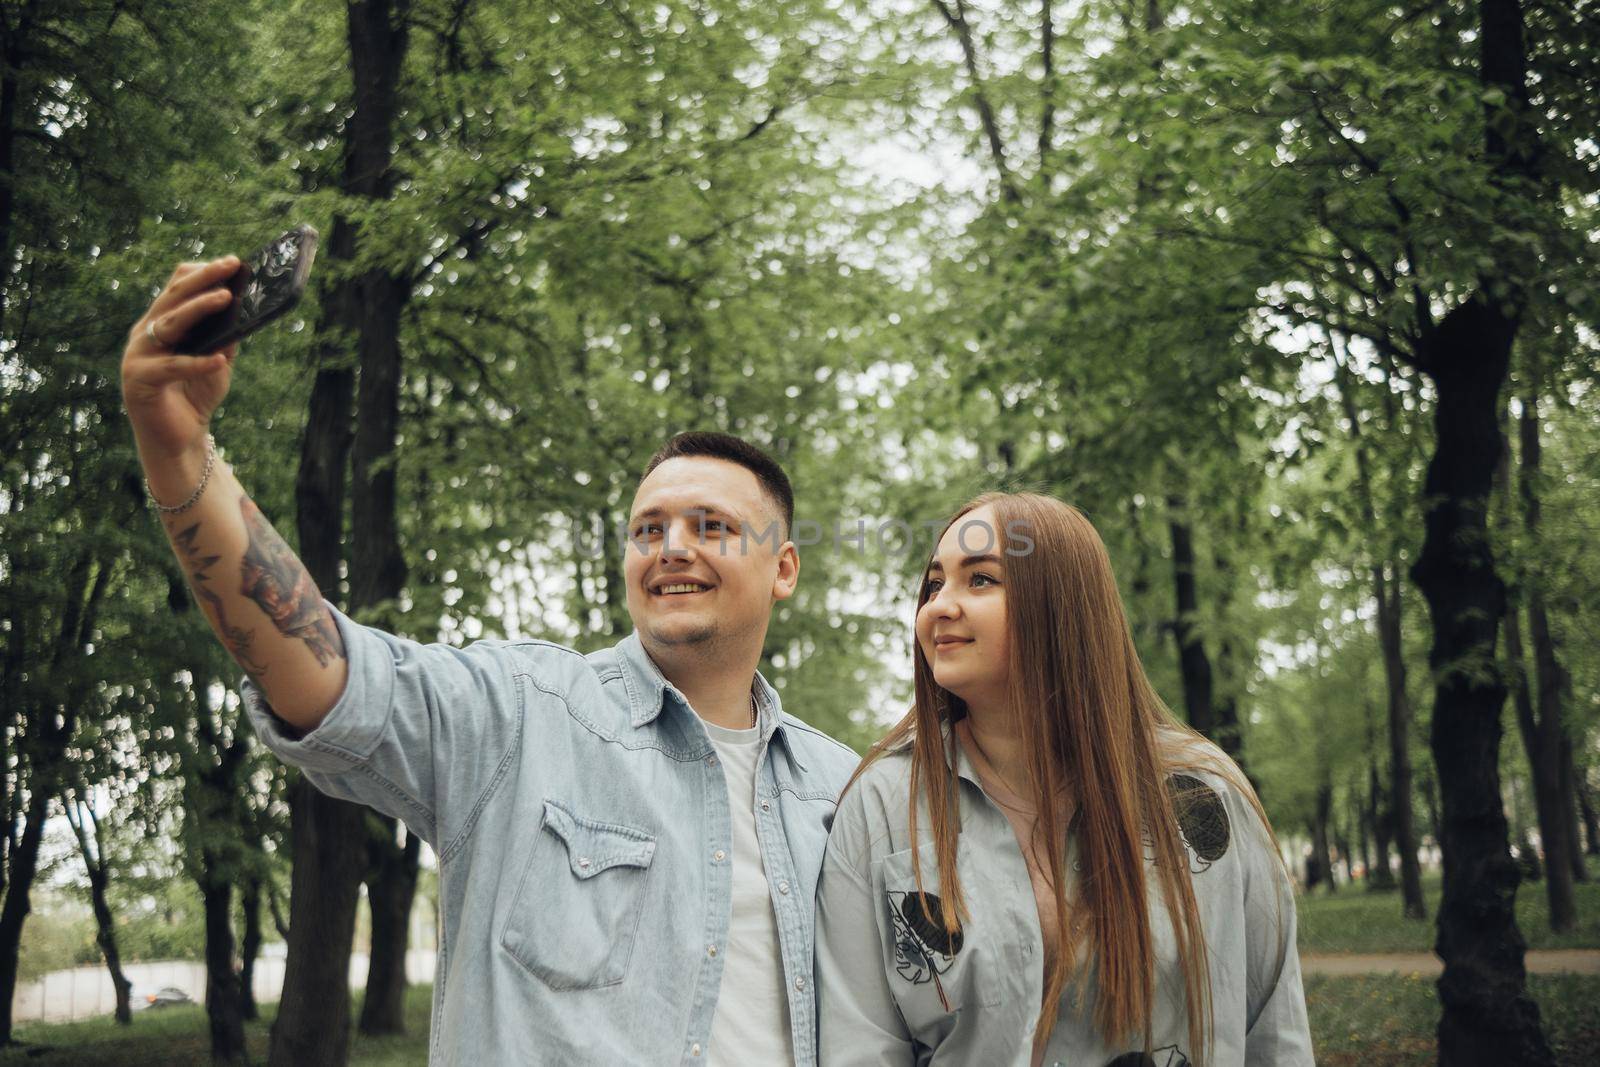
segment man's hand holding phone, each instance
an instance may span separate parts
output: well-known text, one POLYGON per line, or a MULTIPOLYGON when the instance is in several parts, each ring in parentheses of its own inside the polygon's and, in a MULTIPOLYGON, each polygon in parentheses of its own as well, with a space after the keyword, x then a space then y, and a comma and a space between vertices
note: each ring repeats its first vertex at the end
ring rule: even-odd
POLYGON ((172 470, 174 479, 180 477, 184 468, 202 462, 209 419, 228 391, 239 340, 284 315, 298 303, 306 285, 318 241, 316 229, 302 223, 258 250, 245 262, 232 255, 210 261, 181 263, 159 295, 130 332, 121 370, 124 400, 147 471, 152 471, 151 489, 159 494, 156 471, 172 470))
MULTIPOLYGON (((144 315, 130 330, 121 368, 123 400, 148 472, 180 464, 185 457, 202 457, 210 418, 229 390, 237 342, 204 356, 175 355, 173 344, 209 316, 228 307, 235 298, 227 284, 241 266, 238 256, 228 256, 207 262, 182 262, 144 315)), ((162 488, 152 479, 152 489, 159 494, 162 488)))

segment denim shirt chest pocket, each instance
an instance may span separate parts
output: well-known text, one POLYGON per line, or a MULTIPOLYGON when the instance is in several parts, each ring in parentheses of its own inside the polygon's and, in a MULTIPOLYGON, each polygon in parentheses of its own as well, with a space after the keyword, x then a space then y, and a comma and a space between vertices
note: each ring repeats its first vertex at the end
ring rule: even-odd
POLYGON ((641 916, 645 884, 656 849, 656 838, 642 830, 583 817, 558 800, 546 798, 539 832, 525 867, 501 933, 501 946, 531 972, 554 990, 594 989, 619 984, 626 976, 641 916))
POLYGON ((919 848, 926 905, 919 893, 910 849, 886 855, 882 861, 883 885, 880 918, 891 992, 911 1032, 920 1042, 933 1046, 953 1026, 957 1014, 967 1008, 999 1005, 1007 982, 1003 946, 997 934, 1007 921, 1004 915, 984 914, 994 899, 979 872, 957 858, 961 887, 969 913, 955 933, 947 932, 940 917, 941 889, 932 841, 919 848))

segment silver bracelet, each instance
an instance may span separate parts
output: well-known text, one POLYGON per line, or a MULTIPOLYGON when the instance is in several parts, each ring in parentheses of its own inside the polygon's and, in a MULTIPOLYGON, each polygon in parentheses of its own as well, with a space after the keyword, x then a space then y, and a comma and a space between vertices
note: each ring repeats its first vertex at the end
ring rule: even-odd
POLYGON ((178 506, 168 506, 160 504, 155 498, 146 477, 145 486, 151 508, 163 514, 175 514, 187 511, 197 502, 203 493, 211 477, 217 454, 213 437, 209 433, 206 438, 207 446, 207 459, 199 485, 188 500, 178 506))

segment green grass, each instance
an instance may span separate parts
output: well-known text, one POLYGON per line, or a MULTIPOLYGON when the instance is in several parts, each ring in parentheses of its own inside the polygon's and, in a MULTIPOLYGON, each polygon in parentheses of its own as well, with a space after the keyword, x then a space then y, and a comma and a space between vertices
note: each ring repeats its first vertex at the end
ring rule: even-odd
MULTIPOLYGON (((0 1051, 0 1065, 53 1065, 57 1067, 209 1067, 211 1061, 207 1020, 202 1006, 180 1006, 135 1014, 132 1027, 121 1027, 110 1017, 64 1024, 19 1023, 13 1035, 19 1045, 0 1051)), ((406 1036, 369 1038, 356 1033, 352 1045, 350 1067, 426 1067, 432 985, 410 987, 406 1001, 406 1036)), ((277 1003, 261 1005, 262 1018, 246 1024, 247 1053, 252 1064, 266 1063, 270 1026, 277 1010, 277 1003)), ((359 1010, 359 1001, 353 1004, 352 1027, 359 1010)))
MULTIPOLYGON (((1336 894, 1317 893, 1298 899, 1299 943, 1301 954, 1431 952, 1435 939, 1435 920, 1441 891, 1439 874, 1424 874, 1423 887, 1429 918, 1425 923, 1403 919, 1399 891, 1371 893, 1359 884, 1343 886, 1336 894)), ((1590 859, 1591 882, 1576 885, 1578 920, 1573 930, 1557 936, 1549 929, 1546 890, 1544 882, 1524 883, 1518 889, 1515 907, 1518 925, 1530 949, 1600 948, 1600 862, 1590 859)))
MULTIPOLYGON (((1322 1067, 1430 1067, 1437 1062, 1435 1035, 1440 1011, 1434 981, 1417 976, 1312 977, 1305 978, 1306 999, 1318 1064, 1322 1067)), ((1569 975, 1530 975, 1529 988, 1540 1009, 1542 1023, 1560 1066, 1592 1065, 1595 1046, 1600 1042, 1600 977, 1569 975)))
MULTIPOLYGON (((1435 1064, 1434 1037, 1439 1011, 1433 980, 1412 976, 1333 977, 1312 975, 1305 979, 1306 998, 1318 1063, 1326 1067, 1410 1067, 1435 1064)), ((203 1008, 183 1006, 135 1016, 134 1026, 124 1029, 108 1019, 68 1024, 19 1025, 16 1036, 25 1045, 0 1051, 0 1065, 42 1064, 63 1067, 209 1067, 209 1042, 203 1008)), ((1594 1047, 1600 1046, 1600 976, 1531 975, 1528 985, 1540 1008, 1545 1030, 1563 1067, 1590 1064, 1594 1047)), ((408 991, 407 1010, 408 1037, 376 1039, 356 1037, 350 1061, 352 1067, 426 1067, 431 986, 419 986, 408 991)), ((247 1025, 248 1048, 253 1064, 265 1063, 269 1024, 277 1005, 266 1005, 263 1019, 247 1025)))

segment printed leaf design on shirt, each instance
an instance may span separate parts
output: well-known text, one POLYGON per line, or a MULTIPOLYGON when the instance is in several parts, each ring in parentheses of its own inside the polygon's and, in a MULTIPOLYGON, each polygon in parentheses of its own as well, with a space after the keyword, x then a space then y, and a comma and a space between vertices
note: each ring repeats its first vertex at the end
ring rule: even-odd
POLYGON ((1105 1067, 1190 1067, 1191 1061, 1175 1044, 1154 1050, 1151 1054, 1141 1051, 1125 1053, 1109 1062, 1105 1067))
POLYGON ((1167 781, 1177 815, 1181 835, 1190 852, 1190 871, 1195 874, 1202 873, 1227 853, 1231 840, 1231 828, 1223 802, 1216 791, 1199 779, 1185 774, 1172 774, 1167 781))
POLYGON ((895 931, 896 969, 900 977, 915 985, 933 982, 945 1011, 952 1010, 939 978, 951 966, 964 943, 963 931, 959 927, 953 932, 946 930, 940 917, 942 903, 936 894, 898 891, 889 891, 888 895, 895 931))

